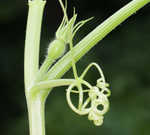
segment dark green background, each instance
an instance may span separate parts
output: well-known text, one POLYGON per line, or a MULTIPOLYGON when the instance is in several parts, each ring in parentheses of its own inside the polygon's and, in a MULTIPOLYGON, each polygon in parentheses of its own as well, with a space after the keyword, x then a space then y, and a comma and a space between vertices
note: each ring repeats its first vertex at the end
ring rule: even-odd
MULTIPOLYGON (((93 61, 99 63, 103 69, 107 80, 110 84, 112 92, 112 96, 110 98, 111 105, 110 110, 105 116, 103 127, 95 127, 92 122, 87 120, 87 116, 83 117, 77 115, 69 108, 65 99, 65 89, 64 87, 53 90, 49 96, 46 105, 46 129, 47 135, 150 135, 150 58, 150 5, 147 5, 113 31, 78 62, 77 66, 80 74, 88 64, 93 61)), ((0 27, 1 25, 0 34, 0 82, 1 86, 0 103, 0 135, 28 135, 28 129, 27 110, 24 93, 23 59, 24 55, 24 43, 27 13, 27 0, 0 0, 0 27)), ((74 41, 77 42, 104 20, 131 0, 68 0, 69 6, 69 16, 72 16, 72 9, 74 5, 78 14, 78 20, 85 19, 92 16, 96 16, 94 20, 90 22, 83 28, 78 33, 74 41)), ((54 34, 61 21, 63 15, 57 0, 48 0, 44 15, 44 19, 42 29, 41 52, 40 58, 42 62, 46 54, 45 52, 49 42, 54 38, 54 34)), ((96 74, 94 71, 93 72, 89 72, 87 77, 91 83, 94 83, 96 74)), ((71 69, 64 77, 72 77, 71 69)))

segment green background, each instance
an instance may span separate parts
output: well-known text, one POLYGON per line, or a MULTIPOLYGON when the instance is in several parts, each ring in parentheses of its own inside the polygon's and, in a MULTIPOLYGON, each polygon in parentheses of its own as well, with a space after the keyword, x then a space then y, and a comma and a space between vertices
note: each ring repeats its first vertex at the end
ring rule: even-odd
MULTIPOLYGON (((110 104, 111 102, 110 111, 105 116, 103 127, 95 127, 92 122, 88 121, 86 116, 78 116, 69 108, 65 99, 65 91, 66 87, 61 87, 53 90, 49 96, 46 105, 46 129, 47 135, 150 135, 150 59, 150 3, 118 27, 105 38, 80 60, 77 64, 79 74, 81 74, 85 67, 91 62, 97 62, 102 68, 107 80, 110 84, 112 94, 110 98, 110 104)), ((27 14, 27 1, 23 0, 0 0, 0 7, 0 74, 1 89, 0 100, 0 115, 1 113, 0 132, 1 135, 28 135, 28 123, 27 110, 24 92, 23 59, 24 55, 24 43, 27 14)), ((131 0, 106 0, 68 0, 68 13, 71 18, 73 10, 72 9, 74 5, 78 14, 78 20, 85 19, 94 16, 95 18, 79 31, 74 41, 77 42, 108 17, 131 0)), ((47 5, 45 10, 42 28, 41 48, 40 57, 40 64, 44 60, 49 42, 53 40, 54 34, 60 23, 63 16, 61 9, 57 0, 48 0, 47 5)), ((97 77, 96 72, 92 70, 91 72, 88 72, 87 78, 93 85, 97 77)), ((67 78, 72 77, 72 72, 71 70, 64 76, 67 78)))

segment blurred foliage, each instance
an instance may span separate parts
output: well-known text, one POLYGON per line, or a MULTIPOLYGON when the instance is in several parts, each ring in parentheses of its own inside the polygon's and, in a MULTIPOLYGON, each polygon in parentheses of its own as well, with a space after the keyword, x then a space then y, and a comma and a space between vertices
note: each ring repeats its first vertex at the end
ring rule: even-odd
MULTIPOLYGON (((75 135, 79 134, 86 135, 121 135, 150 135, 150 129, 149 127, 150 123, 150 71, 149 73, 150 65, 149 59, 150 57, 150 48, 149 44, 150 40, 150 5, 148 5, 131 17, 112 32, 77 63, 79 75, 90 62, 96 62, 100 64, 103 69, 107 79, 111 86, 112 94, 110 98, 111 104, 110 110, 105 117, 104 125, 101 127, 95 127, 92 122, 87 121, 87 116, 83 117, 77 115, 70 110, 65 99, 65 87, 54 89, 49 96, 46 105, 46 127, 47 135, 67 135, 65 134, 75 135)), ((0 96, 1 110, 1 121, 0 130, 2 135, 28 135, 28 128, 27 111, 24 93, 23 61, 24 51, 24 42, 27 13, 27 1, 23 0, 6 0, 4 1, 0 1, 0 24, 1 28, 0 35, 0 55, 1 61, 0 72, 1 92, 0 96)), ((110 1, 102 0, 101 1, 97 0, 90 1, 84 0, 68 0, 69 6, 69 14, 71 17, 72 11, 72 7, 75 6, 78 13, 79 20, 87 18, 91 16, 95 16, 95 19, 87 24, 78 34, 75 39, 75 42, 77 42, 104 20, 131 0, 114 0, 110 1)), ((49 0, 46 7, 42 29, 41 50, 41 63, 45 56, 46 49, 49 42, 53 39, 55 30, 56 30, 62 18, 61 8, 56 0, 49 0)), ((94 84, 97 74, 93 71, 88 73, 87 78, 94 84)), ((72 72, 71 70, 64 76, 67 77, 72 76, 72 72)))

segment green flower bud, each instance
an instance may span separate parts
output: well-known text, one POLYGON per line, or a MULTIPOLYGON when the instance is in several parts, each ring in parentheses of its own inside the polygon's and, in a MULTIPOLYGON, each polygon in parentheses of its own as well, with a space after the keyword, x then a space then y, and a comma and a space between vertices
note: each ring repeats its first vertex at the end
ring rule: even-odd
POLYGON ((65 42, 63 40, 59 40, 57 39, 53 41, 52 41, 49 46, 48 51, 48 57, 54 60, 58 59, 60 57, 64 54, 65 50, 65 46, 66 46, 65 42))

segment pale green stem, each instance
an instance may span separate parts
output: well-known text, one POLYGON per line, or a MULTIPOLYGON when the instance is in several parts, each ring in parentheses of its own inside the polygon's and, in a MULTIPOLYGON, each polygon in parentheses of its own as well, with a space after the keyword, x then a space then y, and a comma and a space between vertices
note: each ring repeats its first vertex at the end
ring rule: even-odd
MULTIPOLYGON (((83 56, 93 47, 109 33, 125 20, 141 8, 150 2, 150 0, 134 0, 122 8, 110 17, 100 25, 96 28, 89 34, 83 39, 73 48, 74 54, 74 59, 76 62, 83 56)), ((63 76, 65 72, 66 72, 70 69, 72 60, 72 56, 70 51, 62 58, 51 68, 47 74, 44 79, 46 80, 59 78, 63 76)))
POLYGON ((48 71, 48 70, 52 64, 53 64, 54 60, 49 58, 50 57, 46 57, 46 59, 45 59, 43 64, 41 65, 40 69, 37 74, 36 78, 36 82, 38 82, 42 80, 45 75, 48 71))
POLYGON ((34 1, 29 1, 29 10, 28 15, 27 28, 26 32, 25 49, 25 83, 26 88, 30 86, 34 80, 35 78, 36 73, 38 72, 39 64, 39 46, 40 42, 41 26, 42 21, 43 11, 45 5, 45 1, 40 1, 32 0, 34 1))
POLYGON ((35 78, 38 72, 39 68, 39 47, 40 41, 41 27, 43 12, 44 7, 46 2, 42 0, 35 0, 31 1, 29 0, 29 10, 28 17, 26 34, 25 49, 25 70, 25 90, 28 108, 29 120, 30 131, 30 135, 45 135, 44 113, 44 110, 45 98, 47 94, 48 93, 39 93, 36 97, 32 97, 31 94, 32 93, 30 89, 29 88, 34 84, 35 78))
POLYGON ((43 90, 44 92, 44 90, 48 92, 50 92, 53 87, 67 86, 70 85, 75 82, 75 79, 57 79, 55 80, 41 81, 29 89, 33 90, 32 91, 32 95, 34 95, 38 93, 39 91, 43 90))
POLYGON ((32 99, 28 99, 28 107, 29 121, 30 131, 30 135, 45 135, 45 111, 44 113, 45 109, 45 100, 39 97, 38 99, 37 96, 34 100, 32 99))

